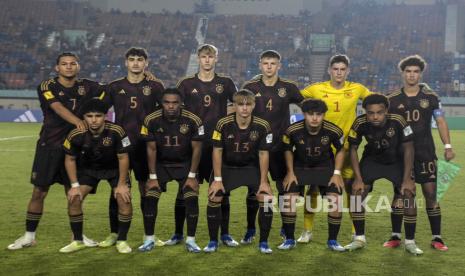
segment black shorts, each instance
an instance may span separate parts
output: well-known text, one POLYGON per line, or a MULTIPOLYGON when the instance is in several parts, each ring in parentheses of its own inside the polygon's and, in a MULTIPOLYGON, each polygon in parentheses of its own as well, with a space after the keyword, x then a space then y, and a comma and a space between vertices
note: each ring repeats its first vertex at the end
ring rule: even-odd
MULTIPOLYGON (((78 180, 81 185, 85 185, 93 187, 91 193, 95 193, 98 185, 101 180, 106 180, 110 185, 113 189, 118 185, 119 175, 119 169, 102 170, 82 169, 83 170, 78 170, 77 174, 78 180)), ((129 176, 125 179, 127 179, 127 184, 130 188, 131 185, 129 176)))
MULTIPOLYGON (((232 167, 222 165, 222 180, 225 191, 224 195, 229 195, 230 192, 235 189, 244 186, 248 187, 249 194, 257 194, 260 184, 260 169, 256 167, 232 167)), ((209 183, 213 183, 213 176, 211 176, 209 183)))
POLYGON ((157 164, 157 175, 159 184, 162 192, 167 192, 167 183, 174 180, 178 182, 181 188, 183 186, 186 180, 190 170, 190 162, 183 164, 157 164))
POLYGON ((69 180, 64 164, 64 159, 65 153, 61 147, 51 147, 37 142, 35 154, 32 169, 31 177, 30 182, 35 186, 41 188, 46 189, 55 183, 59 183, 63 185, 69 185, 69 180))
POLYGON ((403 164, 403 160, 400 160, 391 164, 384 164, 377 162, 372 158, 368 157, 369 158, 363 158, 360 162, 360 169, 364 183, 370 186, 370 192, 372 191, 374 182, 379 179, 383 178, 388 180, 393 183, 394 189, 396 194, 400 193, 400 189, 403 181, 403 171, 404 167, 403 164))
POLYGON ((281 180, 283 180, 286 175, 287 171, 284 153, 281 149, 277 151, 270 151, 269 154, 269 170, 272 180, 276 181, 281 180))
POLYGON ((420 184, 431 183, 431 182, 436 183, 437 179, 437 160, 433 159, 431 159, 426 161, 418 160, 414 160, 414 174, 415 182, 420 184))
POLYGON ((137 144, 133 145, 133 149, 129 152, 130 164, 130 168, 134 173, 134 175, 137 181, 141 182, 145 182, 148 178, 149 170, 148 171, 147 158, 147 154, 146 143, 143 141, 138 141, 137 144))
POLYGON ((205 142, 202 146, 202 151, 201 158, 199 163, 198 174, 197 179, 198 177, 199 184, 201 184, 205 181, 207 181, 208 182, 212 173, 213 168, 212 167, 212 153, 213 149, 212 144, 205 144, 205 142))
POLYGON ((294 193, 298 193, 302 194, 305 186, 310 186, 310 189, 314 190, 319 189, 321 195, 326 195, 327 193, 331 193, 342 194, 342 191, 339 192, 337 188, 334 184, 328 185, 329 182, 334 172, 334 167, 316 167, 300 168, 296 167, 294 170, 298 183, 298 185, 292 184, 288 192, 294 193))

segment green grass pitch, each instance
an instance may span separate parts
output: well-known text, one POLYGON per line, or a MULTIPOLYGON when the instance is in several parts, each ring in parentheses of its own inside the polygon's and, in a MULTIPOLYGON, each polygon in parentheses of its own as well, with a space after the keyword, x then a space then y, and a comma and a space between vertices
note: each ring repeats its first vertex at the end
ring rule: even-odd
MULTIPOLYGON (((339 253, 329 251, 326 247, 327 230, 326 213, 317 213, 314 231, 314 240, 306 245, 299 245, 292 251, 279 251, 276 247, 281 241, 279 236, 280 222, 279 214, 275 214, 269 241, 274 250, 272 255, 259 254, 256 241, 253 245, 228 248, 222 245, 216 254, 188 254, 182 245, 157 248, 148 253, 140 253, 136 250, 142 241, 143 230, 138 191, 133 188, 134 216, 128 239, 135 252, 127 255, 118 254, 115 248, 102 249, 92 248, 71 254, 59 254, 58 249, 70 242, 70 232, 63 189, 60 185, 53 185, 46 200, 44 213, 37 232, 37 246, 13 252, 7 250, 6 246, 23 234, 26 207, 31 193, 29 179, 36 139, 40 128, 39 124, 0 123, 0 275, 24 275, 35 274, 46 275, 91 274, 192 274, 196 275, 217 274, 358 274, 384 274, 465 275, 464 257, 465 218, 463 214, 465 192, 463 185, 465 178, 463 170, 459 175, 441 203, 443 219, 442 230, 444 239, 450 248, 449 252, 438 252, 430 248, 430 228, 424 208, 419 210, 416 240, 419 247, 425 251, 424 256, 416 257, 404 252, 402 248, 394 249, 383 248, 382 244, 390 235, 390 220, 388 211, 367 214, 367 234, 368 246, 360 251, 339 253), (2 138, 26 136, 13 141, 2 138)), ((84 210, 85 216, 84 234, 94 239, 101 240, 108 234, 107 204, 109 195, 108 185, 102 181, 97 194, 87 197, 84 210)), ((173 208, 177 184, 168 185, 168 192, 161 196, 155 234, 163 240, 168 239, 174 230, 173 208)), ((232 192, 230 232, 238 241, 245 231, 245 202, 246 188, 241 188, 232 192)), ((206 215, 206 185, 201 185, 200 214, 197 235, 198 244, 202 247, 208 242, 206 215)), ((451 131, 452 143, 457 155, 455 162, 465 167, 465 131, 451 131)), ((350 221, 346 212, 338 239, 344 245, 350 242, 350 221)), ((373 194, 375 199, 384 194, 392 195, 392 189, 387 182, 381 181, 375 185, 373 194)), ((296 235, 301 234, 303 209, 299 208, 296 235)), ((442 146, 438 146, 438 156, 442 156, 442 146)), ((440 142, 436 131, 434 130, 436 141, 440 142)), ((417 197, 422 198, 420 188, 417 197)))

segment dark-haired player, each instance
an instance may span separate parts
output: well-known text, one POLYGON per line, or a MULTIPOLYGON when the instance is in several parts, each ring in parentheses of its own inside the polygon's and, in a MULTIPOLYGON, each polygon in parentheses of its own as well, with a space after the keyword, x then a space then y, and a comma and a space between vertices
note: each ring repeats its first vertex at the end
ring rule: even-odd
POLYGON ((85 198, 92 190, 96 188, 100 180, 108 180, 118 204, 118 234, 116 247, 119 253, 128 253, 132 251, 126 240, 132 217, 132 208, 128 174, 129 170, 129 162, 128 151, 130 147, 130 141, 121 127, 105 120, 107 109, 106 104, 98 98, 94 98, 85 103, 81 110, 84 120, 88 126, 88 130, 74 129, 68 135, 63 144, 65 154, 65 165, 71 186, 68 192, 68 211, 71 229, 75 239, 68 245, 59 250, 63 253, 70 253, 84 248, 82 232, 83 226, 83 214, 82 205, 85 198))
MULTIPOLYGON (((348 81, 347 78, 350 72, 350 60, 346 55, 338 54, 330 57, 327 71, 330 77, 330 80, 309 85, 301 91, 302 95, 306 98, 313 98, 322 100, 326 103, 328 110, 325 115, 325 119, 333 123, 343 130, 344 136, 347 139, 349 131, 356 117, 356 110, 358 101, 363 99, 371 93, 366 87, 359 83, 348 81)), ((297 241, 303 243, 307 243, 311 240, 314 221, 314 213, 308 212, 307 208, 304 208, 304 231, 297 241)), ((347 198, 344 202, 347 207, 349 200, 350 190, 349 188, 354 178, 348 155, 347 153, 342 172, 342 176, 345 183, 347 194, 347 198)), ((310 193, 311 203, 312 208, 316 207, 317 193, 310 193)), ((304 197, 307 201, 308 196, 304 197)))
POLYGON ((342 129, 324 119, 327 108, 326 104, 320 100, 308 99, 302 103, 302 111, 304 115, 304 120, 292 124, 286 131, 283 138, 287 168, 287 174, 283 182, 286 197, 292 202, 288 212, 283 212, 283 220, 286 239, 278 248, 285 250, 295 247, 296 243, 294 236, 296 216, 294 200, 299 194, 304 185, 310 185, 309 190, 319 190, 321 194, 327 197, 333 207, 328 214, 328 248, 335 251, 344 251, 343 247, 336 241, 340 227, 342 216, 341 197, 344 185, 341 174, 345 151, 343 149, 344 139, 342 129), (334 147, 336 154, 332 153, 334 147))
MULTIPOLYGON (((177 85, 182 95, 185 108, 200 117, 204 125, 206 137, 211 137, 216 124, 219 119, 227 115, 227 109, 228 101, 232 101, 232 96, 237 90, 235 85, 230 78, 215 72, 215 66, 218 60, 218 50, 214 45, 208 44, 198 46, 197 53, 199 65, 198 71, 195 75, 184 78, 177 85)), ((164 244, 171 245, 180 243, 183 239, 183 229, 185 213, 182 191, 179 190, 175 205, 175 234, 164 244)), ((210 139, 206 139, 202 145, 202 152, 199 170, 197 178, 201 184, 204 181, 209 181, 212 170, 212 153, 213 147, 210 139)), ((230 236, 228 227, 230 212, 229 195, 223 195, 222 212, 221 239, 224 244, 228 246, 234 247, 239 244, 230 236)))
MULTIPOLYGON (((64 165, 64 152, 62 148, 63 141, 73 126, 81 130, 85 130, 87 126, 76 114, 83 102, 93 97, 98 97, 102 92, 102 87, 96 82, 85 79, 78 79, 80 68, 78 56, 73 53, 63 53, 57 56, 55 70, 59 76, 42 82, 38 87, 37 91, 44 119, 39 138, 37 142, 31 177, 31 182, 34 186, 27 210, 26 223, 26 233, 7 248, 11 250, 15 250, 34 245, 36 231, 43 212, 44 202, 50 188, 55 182, 65 185, 65 191, 69 184, 64 165)), ((89 246, 96 246, 96 243, 84 237, 84 242, 89 246)))
MULTIPOLYGON (((162 82, 156 79, 148 79, 145 72, 148 65, 148 56, 147 51, 143 48, 132 47, 128 49, 125 55, 125 65, 127 68, 127 76, 112 82, 108 85, 108 90, 104 98, 105 102, 114 108, 115 116, 115 123, 121 126, 126 132, 132 144, 132 148, 129 154, 130 158, 130 167, 133 172, 138 184, 141 197, 141 208, 143 213, 143 206, 145 190, 145 186, 148 176, 146 145, 145 141, 140 137, 140 131, 144 120, 147 115, 155 111, 160 103, 161 96, 164 89, 162 82)), ((110 197, 109 207, 110 219, 110 235, 103 241, 99 243, 99 246, 106 247, 114 245, 116 242, 118 228, 117 223, 117 203, 112 195, 110 197)), ((157 240, 157 245, 163 245, 163 241, 157 240)))
MULTIPOLYGON (((390 112, 403 116, 408 123, 412 126, 414 133, 415 159, 414 164, 415 182, 421 184, 423 194, 426 201, 426 210, 429 220, 432 233, 432 239, 431 246, 435 249, 447 252, 448 248, 444 243, 441 236, 441 210, 439 204, 436 199, 437 187, 437 172, 435 147, 431 129, 431 121, 433 117, 436 122, 441 140, 444 145, 444 157, 446 161, 452 160, 455 156, 450 141, 450 135, 444 112, 441 107, 440 98, 427 86, 420 83, 422 74, 426 67, 426 62, 421 56, 413 55, 406 58, 400 61, 398 66, 402 76, 403 82, 403 87, 398 91, 392 93, 388 96, 390 101, 390 112)), ((392 238, 384 245, 388 247, 397 247, 400 241, 400 226, 397 230, 393 231, 392 238)))
MULTIPOLYGON (((290 104, 298 104, 304 99, 301 94, 295 83, 279 77, 279 71, 281 67, 281 56, 277 51, 271 50, 266 50, 260 54, 259 63, 261 74, 253 79, 244 84, 244 88, 252 91, 255 95, 255 99, 256 105, 253 114, 265 120, 270 123, 275 140, 273 146, 270 151, 270 173, 272 178, 276 183, 279 195, 283 195, 284 191, 282 185, 282 181, 286 174, 286 167, 282 142, 280 138, 290 124, 290 104)), ((258 203, 256 199, 253 195, 248 195, 246 200, 247 204, 247 231, 240 243, 246 244, 251 243, 255 235, 255 221, 258 208, 258 203)), ((283 229, 281 229, 281 235, 284 236, 283 229)))
POLYGON ((252 91, 241 90, 234 94, 233 100, 236 112, 219 120, 212 136, 213 144, 213 167, 214 173, 211 180, 208 195, 207 217, 210 241, 204 249, 205 252, 215 252, 218 247, 218 232, 221 221, 221 208, 222 196, 239 187, 246 185, 249 189, 249 193, 257 197, 260 205, 259 214, 260 240, 259 251, 266 254, 272 253, 267 241, 272 221, 273 211, 265 205, 272 193, 268 179, 269 153, 273 140, 273 136, 270 125, 265 120, 252 115, 255 104, 255 97, 252 91))
POLYGON ((389 103, 387 98, 380 94, 373 94, 365 98, 362 105, 367 113, 357 117, 349 133, 350 157, 355 176, 352 187, 351 200, 351 213, 356 233, 352 242, 344 248, 350 251, 362 248, 366 245, 365 232, 365 207, 356 205, 363 201, 368 193, 372 191, 374 182, 379 179, 384 178, 393 183, 395 195, 392 205, 396 207, 404 203, 404 225, 406 233, 405 248, 409 253, 420 256, 424 252, 417 247, 414 240, 416 220, 415 184, 411 176, 412 174, 414 156, 413 135, 412 129, 401 115, 388 113, 389 103), (361 160, 359 161, 357 150, 364 136, 366 143, 361 160))
POLYGON ((175 179, 179 184, 186 210, 187 230, 186 247, 189 252, 197 253, 202 251, 195 241, 195 235, 198 219, 199 210, 198 201, 198 182, 196 175, 200 159, 204 128, 199 117, 181 107, 181 96, 178 89, 166 89, 163 94, 162 101, 162 108, 148 115, 145 120, 140 132, 147 142, 147 150, 149 174, 149 178, 147 182, 144 206, 144 224, 146 240, 139 248, 140 251, 151 251, 154 246, 154 230, 158 209, 158 201, 162 192, 166 191, 166 184, 175 179))

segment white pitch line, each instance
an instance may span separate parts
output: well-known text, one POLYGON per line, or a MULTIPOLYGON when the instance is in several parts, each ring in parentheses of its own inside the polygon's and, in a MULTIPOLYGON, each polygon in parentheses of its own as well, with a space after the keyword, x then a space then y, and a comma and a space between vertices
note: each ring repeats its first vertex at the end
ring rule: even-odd
POLYGON ((13 137, 8 137, 0 138, 0 141, 4 141, 15 140, 28 138, 35 137, 33 136, 15 136, 13 137))

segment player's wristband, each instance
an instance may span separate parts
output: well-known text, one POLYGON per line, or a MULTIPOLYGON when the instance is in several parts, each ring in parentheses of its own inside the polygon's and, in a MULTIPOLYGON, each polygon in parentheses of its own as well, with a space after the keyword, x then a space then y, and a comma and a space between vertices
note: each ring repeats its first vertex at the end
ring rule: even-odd
POLYGON ((189 172, 188 177, 189 178, 195 178, 196 177, 196 173, 192 172, 189 172))
POLYGON ((336 169, 335 169, 333 173, 335 175, 341 175, 341 171, 336 169))
POLYGON ((71 185, 72 188, 76 188, 80 187, 80 186, 79 182, 75 182, 71 183, 71 185))
POLYGON ((157 174, 149 174, 149 179, 152 180, 157 180, 157 174))
POLYGON ((214 181, 222 182, 222 177, 214 177, 214 181))
POLYGON ((452 149, 452 148, 451 144, 444 144, 444 149, 452 149))

